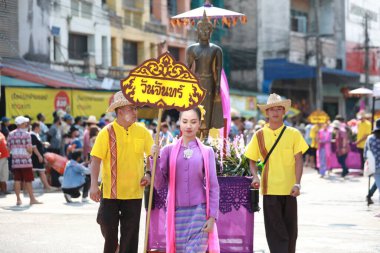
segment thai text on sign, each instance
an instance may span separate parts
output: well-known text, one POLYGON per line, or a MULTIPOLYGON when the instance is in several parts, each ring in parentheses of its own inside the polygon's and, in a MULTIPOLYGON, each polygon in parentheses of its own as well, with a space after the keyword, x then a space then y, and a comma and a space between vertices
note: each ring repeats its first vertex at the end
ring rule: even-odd
POLYGON ((121 81, 121 88, 126 98, 131 102, 137 105, 141 106, 145 105, 168 109, 173 108, 180 110, 186 110, 195 107, 201 103, 205 96, 205 90, 199 85, 199 81, 195 75, 184 64, 175 61, 173 57, 168 53, 164 53, 157 59, 151 59, 146 61, 130 72, 130 75, 125 79, 121 81))

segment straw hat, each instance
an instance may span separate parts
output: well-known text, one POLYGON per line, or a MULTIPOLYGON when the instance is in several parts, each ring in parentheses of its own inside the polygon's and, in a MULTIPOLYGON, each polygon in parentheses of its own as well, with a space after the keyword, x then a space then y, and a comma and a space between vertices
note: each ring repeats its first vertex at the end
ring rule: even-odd
POLYGON ((127 105, 131 105, 131 104, 124 96, 122 92, 123 91, 118 91, 120 92, 115 93, 113 99, 113 100, 110 106, 108 107, 107 112, 113 112, 116 108, 121 107, 127 105))
POLYGON ((86 123, 94 124, 98 124, 98 122, 96 118, 96 116, 92 115, 90 115, 86 121, 86 123))
POLYGON ((261 105, 259 104, 257 105, 264 115, 265 116, 267 116, 266 111, 268 109, 274 107, 281 106, 285 108, 285 112, 286 114, 291 105, 291 101, 290 99, 282 100, 280 96, 274 93, 273 93, 268 97, 267 104, 263 104, 261 105))

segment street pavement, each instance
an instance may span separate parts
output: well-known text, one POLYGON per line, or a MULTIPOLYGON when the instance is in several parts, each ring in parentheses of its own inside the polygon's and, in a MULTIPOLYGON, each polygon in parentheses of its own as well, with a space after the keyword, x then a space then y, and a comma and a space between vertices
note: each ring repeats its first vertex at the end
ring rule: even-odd
MULTIPOLYGON (((380 252, 380 217, 375 216, 380 213, 379 195, 377 191, 373 198, 375 204, 367 207, 365 197, 368 187, 368 179, 360 176, 352 175, 345 179, 340 178, 338 173, 332 173, 327 179, 321 179, 314 170, 307 168, 303 177, 301 194, 298 198, 299 234, 297 245, 297 252, 306 253, 371 253, 380 252)), ((29 206, 29 199, 24 195, 22 207, 15 206, 16 200, 14 193, 0 198, 0 253, 50 253, 102 252, 103 240, 96 219, 98 204, 93 202, 67 204, 64 199, 63 194, 59 192, 45 193, 37 189, 37 198, 45 204, 29 206)), ((269 252, 266 241, 262 212, 255 214, 254 231, 254 246, 255 252, 269 252)), ((139 252, 143 252, 145 211, 143 213, 140 234, 139 252)))

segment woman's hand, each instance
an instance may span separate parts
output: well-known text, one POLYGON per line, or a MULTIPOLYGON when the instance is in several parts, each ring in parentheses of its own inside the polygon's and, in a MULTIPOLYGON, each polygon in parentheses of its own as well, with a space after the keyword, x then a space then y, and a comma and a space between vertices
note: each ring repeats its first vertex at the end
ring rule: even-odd
POLYGON ((156 152, 157 153, 159 154, 160 150, 160 146, 158 146, 155 144, 153 144, 151 149, 151 153, 152 157, 154 157, 156 152))
POLYGON ((213 231, 213 229, 215 222, 215 218, 211 217, 206 221, 206 222, 203 227, 202 230, 204 232, 205 232, 209 233, 213 231))

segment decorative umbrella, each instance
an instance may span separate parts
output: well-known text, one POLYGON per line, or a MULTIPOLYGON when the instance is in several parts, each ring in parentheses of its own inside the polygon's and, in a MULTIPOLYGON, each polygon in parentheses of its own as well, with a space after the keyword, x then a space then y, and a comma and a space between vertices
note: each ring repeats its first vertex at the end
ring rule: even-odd
POLYGON ((213 21, 215 27, 218 20, 221 19, 222 23, 228 26, 228 27, 236 25, 238 20, 243 24, 247 23, 247 18, 244 14, 237 12, 231 11, 226 9, 215 7, 206 0, 204 5, 200 7, 183 13, 170 18, 172 26, 179 26, 183 25, 185 26, 189 24, 195 25, 195 20, 202 19, 204 12, 205 12, 208 18, 213 21))
POLYGON ((363 96, 369 96, 373 94, 373 91, 372 90, 367 88, 361 87, 362 88, 358 88, 350 91, 349 92, 350 95, 363 96))
POLYGON ((327 123, 330 119, 330 118, 327 113, 321 110, 316 110, 309 115, 308 120, 310 123, 315 124, 320 124, 327 123))

